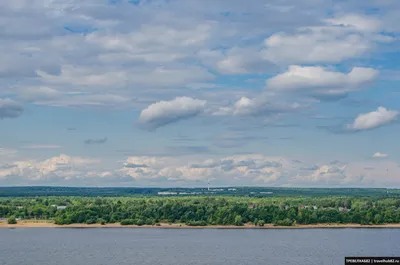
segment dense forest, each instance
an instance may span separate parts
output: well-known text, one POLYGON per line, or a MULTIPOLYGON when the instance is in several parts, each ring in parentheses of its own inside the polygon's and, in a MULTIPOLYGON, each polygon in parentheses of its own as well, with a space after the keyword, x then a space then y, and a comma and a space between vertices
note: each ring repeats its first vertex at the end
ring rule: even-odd
POLYGON ((239 196, 197 196, 175 197, 155 197, 150 197, 26 197, 14 198, 8 197, 0 198, 0 218, 5 218, 50 220, 58 224, 84 223, 88 224, 99 223, 120 223, 124 225, 157 225, 161 223, 179 223, 194 226, 217 225, 238 225, 251 224, 261 226, 268 224, 290 226, 298 224, 336 223, 374 224, 395 223, 400 223, 400 197, 356 197, 340 196, 318 197, 274 197, 262 198, 239 196))

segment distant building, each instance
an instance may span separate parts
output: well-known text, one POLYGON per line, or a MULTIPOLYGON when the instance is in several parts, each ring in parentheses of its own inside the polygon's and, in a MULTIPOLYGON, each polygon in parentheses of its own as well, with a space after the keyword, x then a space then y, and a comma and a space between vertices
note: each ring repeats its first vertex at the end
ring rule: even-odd
POLYGON ((247 208, 251 209, 255 208, 256 205, 255 204, 251 204, 247 206, 249 207, 247 208))
POLYGON ((201 192, 180 192, 177 194, 182 195, 198 195, 203 193, 201 192))
POLYGON ((224 189, 208 189, 211 191, 224 191, 224 189))
POLYGON ((68 206, 56 206, 57 210, 65 210, 67 207, 68 206))
POLYGON ((273 194, 273 192, 260 192, 260 194, 273 194))
POLYGON ((25 207, 21 206, 17 206, 17 209, 23 209, 25 207))
POLYGON ((175 192, 158 192, 158 195, 176 195, 179 193, 175 192))
POLYGON ((312 205, 313 210, 317 210, 318 208, 318 207, 314 205, 313 207, 312 205))
POLYGON ((289 206, 287 204, 285 207, 285 210, 288 210, 289 208, 289 206))
POLYGON ((229 188, 228 191, 236 191, 238 189, 233 188, 229 188))

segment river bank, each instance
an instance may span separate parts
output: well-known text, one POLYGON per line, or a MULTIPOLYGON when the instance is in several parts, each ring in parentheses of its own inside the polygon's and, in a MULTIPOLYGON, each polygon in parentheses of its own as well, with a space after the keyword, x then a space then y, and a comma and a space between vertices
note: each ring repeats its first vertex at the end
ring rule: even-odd
POLYGON ((190 226, 183 224, 174 224, 162 223, 158 225, 145 225, 141 226, 133 225, 120 225, 119 223, 100 225, 102 224, 77 224, 61 225, 57 225, 51 222, 25 221, 18 221, 18 224, 9 224, 6 222, 0 222, 0 228, 149 228, 182 229, 182 228, 189 229, 297 229, 330 228, 400 228, 400 224, 367 225, 353 224, 317 224, 307 225, 285 226, 275 226, 271 224, 266 224, 262 227, 256 226, 252 224, 246 224, 242 226, 222 225, 196 226, 190 226))

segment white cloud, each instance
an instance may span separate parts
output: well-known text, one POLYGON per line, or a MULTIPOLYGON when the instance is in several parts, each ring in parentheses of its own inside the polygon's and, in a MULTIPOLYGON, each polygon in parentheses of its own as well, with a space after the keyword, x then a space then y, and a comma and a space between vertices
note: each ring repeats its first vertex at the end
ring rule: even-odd
POLYGON ((323 187, 387 187, 388 185, 398 187, 400 184, 398 177, 400 170, 397 163, 391 161, 381 160, 374 160, 374 162, 362 162, 344 163, 317 166, 317 169, 308 174, 304 173, 298 174, 290 179, 288 186, 323 187))
POLYGON ((67 84, 83 86, 99 86, 122 85, 127 82, 127 73, 123 71, 114 71, 95 72, 94 69, 86 68, 80 68, 68 65, 62 66, 60 75, 55 75, 49 74, 43 71, 37 71, 38 76, 46 83, 53 84, 67 84))
POLYGON ((129 61, 145 61, 155 63, 162 63, 171 62, 193 56, 191 53, 198 47, 202 47, 207 40, 211 37, 212 29, 212 24, 203 23, 193 27, 181 25, 181 28, 175 28, 165 25, 142 25, 140 30, 124 34, 113 34, 96 32, 87 36, 86 39, 87 41, 103 48, 107 52, 101 55, 103 60, 107 60, 108 56, 123 56, 122 60, 129 61))
POLYGON ((143 67, 121 69, 117 68, 112 69, 102 68, 101 69, 82 67, 73 67, 69 65, 64 65, 61 70, 61 75, 55 75, 49 74, 43 71, 37 71, 38 75, 44 83, 59 85, 72 85, 81 86, 80 89, 87 87, 95 87, 105 90, 111 86, 122 87, 122 88, 135 85, 140 86, 150 87, 154 86, 161 87, 184 86, 193 83, 211 80, 215 77, 205 69, 197 66, 190 66, 184 67, 183 65, 170 67, 161 66, 153 67, 141 66, 143 67))
POLYGON ((22 160, 0 164, 0 184, 8 183, 38 185, 50 184, 55 185, 108 185, 119 186, 128 184, 166 186, 174 187, 179 186, 205 186, 210 179, 214 186, 233 185, 263 185, 313 187, 330 187, 334 186, 347 187, 380 187, 388 185, 396 186, 400 185, 398 177, 400 170, 397 163, 390 161, 377 159, 369 162, 337 163, 323 163, 319 165, 295 162, 296 160, 290 158, 267 156, 259 154, 247 154, 222 157, 213 157, 207 158, 196 156, 172 157, 132 156, 119 163, 120 167, 107 168, 103 162, 97 159, 61 155, 40 161, 34 160, 22 160))
MULTIPOLYGON (((293 183, 299 184, 318 185, 331 185, 346 184, 350 183, 354 181, 352 177, 346 175, 346 165, 339 166, 337 165, 322 165, 313 170, 311 174, 298 175, 294 178, 293 183)), ((361 183, 356 183, 359 184, 361 183)))
POLYGON ((131 157, 127 159, 127 164, 134 162, 134 164, 143 165, 143 167, 125 167, 119 170, 120 174, 124 174, 129 176, 136 180, 150 179, 154 181, 159 181, 163 179, 172 182, 190 183, 197 182, 204 183, 209 179, 214 179, 215 182, 240 183, 246 182, 251 183, 273 183, 280 179, 283 175, 281 171, 281 167, 288 162, 281 158, 271 157, 266 157, 262 155, 246 155, 244 156, 235 156, 218 159, 211 159, 200 162, 192 162, 180 159, 163 158, 154 160, 148 157, 131 157))
POLYGON ((388 157, 388 154, 377 152, 375 153, 374 153, 372 157, 375 158, 384 158, 388 157))
POLYGON ((351 130, 365 130, 377 128, 391 123, 396 120, 397 116, 399 115, 399 111, 389 110, 383 107, 378 107, 377 111, 373 111, 368 113, 358 115, 352 124, 347 124, 347 128, 351 130))
POLYGON ((23 108, 22 105, 17 102, 13 100, 8 98, 3 98, 5 99, 0 98, 0 119, 9 118, 15 118, 19 117, 22 113, 23 112, 23 108))
MULTIPOLYGON (((114 4, 90 0, 52 1, 44 4, 40 1, 7 1, 2 2, 0 23, 2 42, 0 46, 2 60, 0 64, 0 94, 18 98, 29 103, 62 107, 118 107, 142 109, 145 104, 179 96, 195 97, 185 89, 209 81, 208 87, 215 86, 219 79, 214 72, 225 75, 258 74, 268 74, 278 71, 273 62, 286 66, 294 63, 339 62, 346 58, 354 58, 369 52, 379 40, 391 41, 390 37, 377 34, 386 27, 374 17, 358 15, 344 8, 341 14, 332 18, 323 17, 327 7, 323 2, 308 1, 301 4, 292 0, 284 4, 273 1, 267 5, 262 1, 258 0, 246 5, 237 0, 231 1, 228 10, 224 1, 214 1, 213 8, 192 1, 156 2, 142 2, 137 6, 125 1, 114 4), (11 88, 16 77, 20 78, 17 89, 11 88), (261 41, 268 36, 265 44, 261 41), (138 101, 130 100, 139 97, 138 101), (225 17, 224 12, 230 13, 225 17)), ((204 98, 204 91, 196 91, 196 98, 204 98)), ((223 96, 216 93, 215 102, 220 103, 223 96)), ((231 101, 237 98, 231 96, 223 100, 231 101)), ((214 91, 222 92, 220 87, 214 91)))
POLYGON ((15 178, 21 178, 24 180, 29 181, 40 182, 50 180, 59 180, 59 181, 83 178, 88 170, 88 166, 100 163, 100 160, 81 157, 73 157, 61 154, 63 155, 50 158, 42 161, 28 160, 17 161, 11 164, 13 166, 4 169, 0 169, 0 179, 12 181, 15 178))
POLYGON ((247 48, 232 48, 227 53, 223 55, 219 55, 220 58, 215 62, 215 69, 222 74, 226 74, 231 75, 257 73, 255 74, 270 73, 279 70, 277 66, 273 63, 263 58, 261 51, 255 49, 247 48))
POLYGON ((40 86, 38 87, 30 87, 22 88, 18 93, 18 97, 22 99, 23 100, 29 101, 44 100, 50 100, 58 98, 62 96, 62 93, 50 87, 40 86))
POLYGON ((278 75, 267 80, 266 84, 268 90, 280 92, 293 92, 321 99, 334 99, 344 97, 350 92, 363 89, 370 83, 378 77, 378 71, 371 68, 366 68, 354 67, 348 74, 334 71, 330 71, 322 67, 316 66, 305 66, 291 65, 287 72, 278 75))
POLYGON ((156 103, 152 104, 145 109, 141 111, 138 121, 138 123, 149 129, 154 129, 183 119, 187 119, 198 115, 204 111, 206 105, 206 101, 202 100, 195 99, 188 97, 178 97, 173 100, 169 101, 160 101, 156 103))
POLYGON ((392 42, 394 38, 385 38, 385 36, 375 33, 381 29, 380 21, 374 17, 370 17, 353 14, 344 14, 344 15, 328 19, 324 19, 325 25, 298 28, 296 32, 292 34, 284 33, 278 33, 268 37, 265 41, 266 48, 264 52, 265 58, 276 63, 287 64, 332 63, 339 63, 345 60, 362 56, 374 49, 375 43, 381 40, 392 42))
POLYGON ((212 115, 217 116, 272 116, 284 113, 298 110, 305 107, 298 103, 277 103, 274 98, 269 99, 263 95, 259 97, 251 99, 246 97, 242 97, 231 106, 224 107, 220 107, 219 109, 212 113, 212 115))
POLYGON ((338 16, 334 18, 326 19, 326 23, 327 22, 333 25, 353 28, 358 31, 363 32, 376 32, 380 31, 382 24, 380 20, 376 18, 355 14, 343 14, 345 15, 338 16))

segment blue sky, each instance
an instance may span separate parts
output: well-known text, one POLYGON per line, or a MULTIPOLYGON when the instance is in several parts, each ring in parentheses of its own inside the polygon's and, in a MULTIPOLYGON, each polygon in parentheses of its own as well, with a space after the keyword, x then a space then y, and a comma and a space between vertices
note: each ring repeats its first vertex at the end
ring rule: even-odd
POLYGON ((400 2, 392 0, 371 0, 359 2, 319 0, 223 1, 196 1, 192 0, 156 1, 57 0, 43 1, 8 0, 0 4, 0 185, 129 186, 205 186, 209 180, 216 186, 238 185, 320 187, 400 187, 400 143, 396 140, 399 130, 400 93, 398 89, 400 78, 399 58, 400 2))

